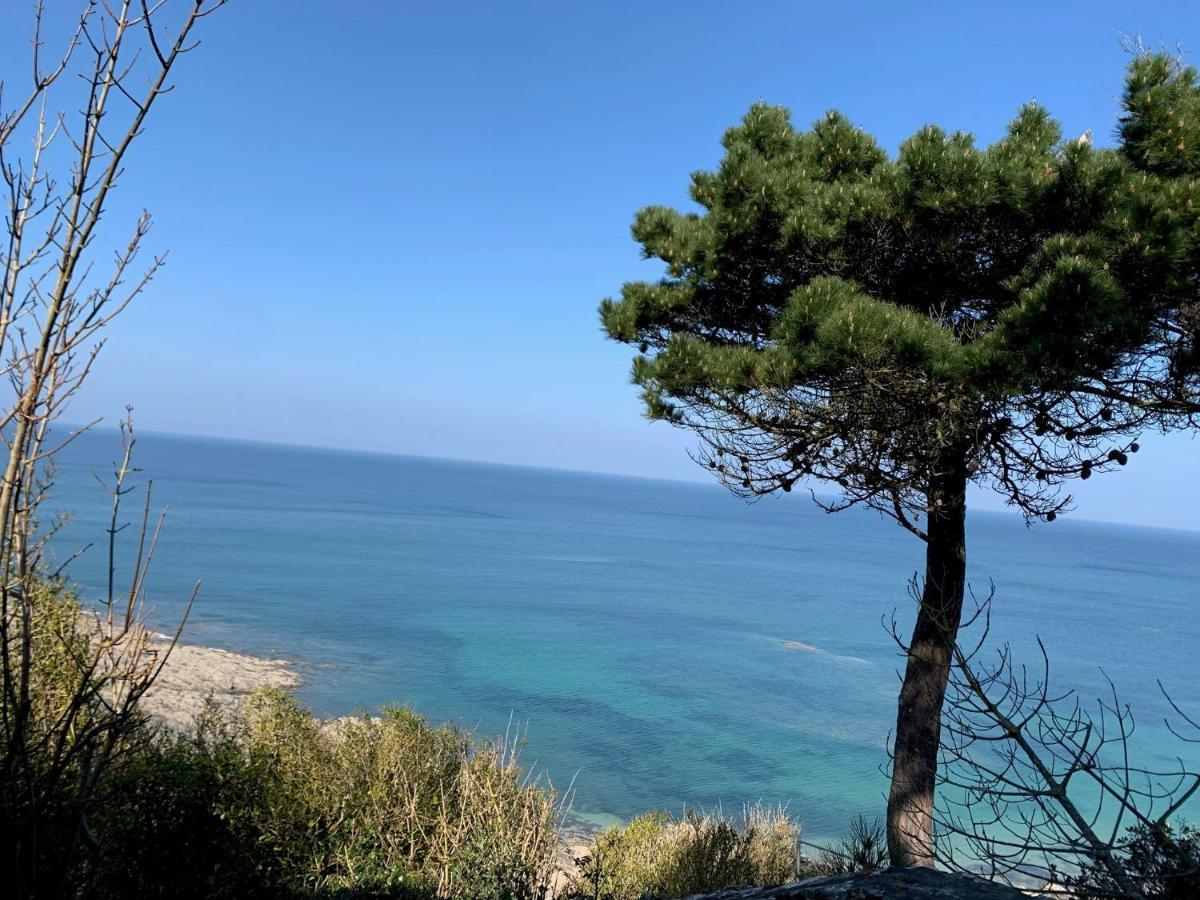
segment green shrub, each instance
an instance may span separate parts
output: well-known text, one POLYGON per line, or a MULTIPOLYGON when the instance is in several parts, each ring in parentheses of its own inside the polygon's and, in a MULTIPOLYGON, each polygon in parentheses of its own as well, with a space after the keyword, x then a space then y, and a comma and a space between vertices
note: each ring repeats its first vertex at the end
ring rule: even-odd
POLYGON ((767 807, 757 804, 745 809, 745 821, 754 834, 748 843, 754 883, 760 885, 772 885, 785 883, 799 877, 799 856, 800 825, 792 820, 781 807, 767 807))
POLYGON ((105 685, 90 646, 92 632, 73 591, 58 579, 31 579, 10 589, 3 613, 3 639, 0 649, 5 674, 0 695, 0 815, 0 880, 18 896, 60 892, 66 875, 78 858, 81 833, 86 833, 87 816, 93 808, 96 779, 108 763, 122 734, 138 728, 140 717, 110 701, 112 685, 105 685))
MULTIPOLYGON (((25 626, 32 646, 29 701, 20 738, 39 752, 23 754, 5 731, 5 751, 24 766, 0 784, 0 835, 6 848, 22 841, 35 849, 41 892, 102 898, 367 897, 460 897, 481 900, 533 900, 544 895, 557 861, 559 816, 554 792, 521 769, 514 744, 480 739, 449 725, 433 726, 407 709, 387 708, 378 715, 322 723, 282 691, 260 692, 237 717, 210 704, 189 731, 178 733, 152 728, 134 705, 117 718, 102 703, 121 683, 104 681, 105 671, 90 666, 98 640, 72 593, 54 584, 38 585, 27 627, 14 617, 9 634, 18 641, 25 626), (75 709, 68 752, 56 756, 37 748, 55 747, 66 707, 75 709), (101 750, 107 755, 104 768, 90 763, 101 750)), ((4 722, 19 718, 5 705, 4 722)))
POLYGON ((635 900, 642 897, 673 898, 735 886, 781 884, 797 877, 799 826, 782 810, 756 806, 747 808, 739 823, 719 812, 710 814, 688 811, 677 821, 663 811, 649 812, 630 821, 627 825, 610 828, 594 840, 574 886, 575 897, 607 900, 635 900))
POLYGON ((581 897, 615 900, 640 897, 644 892, 656 892, 663 884, 659 873, 666 830, 671 822, 669 814, 663 811, 651 811, 632 819, 627 825, 611 827, 596 837, 582 863, 577 893, 581 897))
POLYGON ((519 766, 515 748, 503 742, 481 741, 449 725, 435 727, 407 709, 385 709, 380 715, 320 723, 287 694, 272 690, 253 697, 243 718, 234 721, 212 709, 185 735, 160 734, 136 752, 108 780, 97 828, 100 849, 90 874, 92 895, 162 897, 460 897, 481 900, 531 900, 543 896, 554 866, 559 817, 553 792, 527 775, 519 766))
POLYGON ((88 896, 104 900, 136 896, 143 898, 247 898, 279 896, 286 878, 284 868, 260 839, 259 824, 263 804, 263 773, 251 767, 233 724, 212 706, 198 720, 194 730, 182 735, 169 732, 150 733, 146 743, 125 754, 102 782, 92 823, 97 842, 88 870, 80 876, 88 896))
MULTIPOLYGON (((1160 829, 1152 829, 1142 826, 1130 828, 1126 837, 1116 845, 1116 857, 1125 872, 1146 896, 1171 900, 1193 900, 1200 895, 1200 828, 1193 824, 1183 823, 1176 827, 1165 825, 1160 829)), ((1066 877, 1065 881, 1073 896, 1082 900, 1100 900, 1118 895, 1120 890, 1105 866, 1098 860, 1082 867, 1078 873, 1066 877)))
POLYGON ((861 873, 869 874, 887 867, 889 863, 889 858, 883 825, 877 820, 869 821, 860 814, 851 824, 848 834, 831 847, 821 851, 813 873, 827 875, 861 873))

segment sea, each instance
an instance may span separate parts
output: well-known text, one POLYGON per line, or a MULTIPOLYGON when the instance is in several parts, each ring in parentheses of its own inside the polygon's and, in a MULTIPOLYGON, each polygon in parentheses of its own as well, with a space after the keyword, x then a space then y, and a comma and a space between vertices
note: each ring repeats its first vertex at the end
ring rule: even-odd
MULTIPOLYGON (((747 504, 716 485, 157 434, 139 434, 131 493, 124 496, 116 561, 119 588, 131 566, 148 485, 152 508, 167 511, 147 586, 155 624, 165 632, 177 621, 196 581, 201 586, 184 639, 191 643, 294 660, 302 677, 299 700, 324 717, 405 704, 433 721, 451 721, 483 735, 522 734, 524 764, 572 796, 573 816, 597 828, 652 808, 740 810, 745 803, 785 804, 814 841, 842 833, 854 815, 881 816, 887 785, 884 769, 902 662, 890 628, 907 634, 915 614, 907 586, 923 562, 923 544, 890 521, 863 509, 827 514, 800 492, 747 504)), ((1159 681, 1184 711, 1200 712, 1200 533, 1090 523, 1066 518, 1028 528, 1016 514, 969 512, 969 578, 977 598, 994 591, 988 653, 1009 642, 1016 661, 1040 667, 1039 638, 1051 659, 1051 686, 1093 704, 1115 688, 1137 717, 1134 747, 1146 761, 1198 760, 1200 746, 1175 739, 1163 722, 1170 712, 1159 681)), ((61 452, 45 519, 71 517, 52 539, 50 552, 89 601, 103 596, 108 570, 109 483, 121 450, 115 430, 85 433, 61 452)))

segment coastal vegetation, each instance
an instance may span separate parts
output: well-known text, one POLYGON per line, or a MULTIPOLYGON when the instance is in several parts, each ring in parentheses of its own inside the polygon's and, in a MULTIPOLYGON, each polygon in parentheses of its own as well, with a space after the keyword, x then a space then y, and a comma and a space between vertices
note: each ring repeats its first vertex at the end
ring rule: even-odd
MULTIPOLYGON (((374 897, 521 900, 557 896, 585 900, 664 900, 738 885, 772 885, 814 875, 875 871, 888 863, 881 825, 856 819, 845 838, 809 857, 802 853, 801 824, 784 809, 754 805, 733 816, 720 811, 649 812, 579 842, 564 831, 569 800, 520 764, 518 740, 478 738, 452 725, 433 725, 406 708, 386 708, 375 714, 320 721, 283 690, 263 689, 240 710, 213 703, 183 728, 166 728, 139 712, 127 723, 87 798, 85 836, 77 841, 78 796, 65 789, 42 811, 38 869, 57 876, 24 895, 75 897, 374 897)), ((1194 826, 1150 819, 1108 845, 1079 842, 1055 816, 1057 840, 1039 843, 1037 833, 1021 837, 1022 863, 1049 849, 1064 858, 1071 843, 1076 864, 1059 877, 1081 898, 1162 896, 1187 898, 1200 884, 1200 848, 1194 826)), ((39 653, 31 676, 37 722, 53 721, 78 690, 81 663, 100 628, 67 589, 47 587, 30 607, 39 653)), ((1032 779, 1017 793, 1012 767, 991 786, 973 786, 977 820, 988 821, 998 803, 1024 802, 1045 809, 1045 784, 1032 779)), ((1138 793, 1142 771, 1130 768, 1122 741, 1110 737, 1102 746, 1085 746, 1092 762, 1079 772, 1125 777, 1138 793)), ((1047 728, 1067 718, 1030 719, 1030 734, 1063 784, 1073 777, 1056 766, 1047 728)), ((948 727, 962 735, 971 712, 960 692, 973 690, 961 669, 953 681, 954 716, 948 727)), ((78 716, 83 728, 106 715, 102 691, 95 691, 78 716)), ((994 757, 962 755, 954 773, 975 759, 977 779, 988 778, 994 757)), ((994 679, 988 685, 1013 703, 1011 684, 994 679)), ((1010 827, 993 859, 1000 862, 1015 833, 1010 827)), ((88 770, 78 764, 63 773, 70 785, 88 770)), ((1147 808, 1133 795, 1127 817, 1147 808)), ((1012 867, 1019 874, 1053 869, 1012 867)), ((1044 827, 1027 815, 1015 820, 1044 827)), ((1165 796, 1150 783, 1152 799, 1165 796)), ((997 840, 989 830, 976 838, 997 840)))
MULTIPOLYGON (((37 856, 26 865, 37 881, 17 884, 19 897, 417 897, 537 898, 546 895, 558 862, 562 807, 553 789, 521 768, 516 739, 479 739, 451 725, 434 726, 405 708, 385 708, 376 715, 320 722, 283 691, 257 693, 241 715, 211 704, 192 726, 177 732, 159 727, 138 712, 127 719, 99 772, 81 755, 69 757, 39 812, 37 856), (86 796, 81 796, 79 782, 91 778, 86 796)), ((29 606, 38 662, 31 674, 32 733, 51 736, 65 704, 80 704, 75 734, 85 739, 89 729, 109 718, 105 690, 80 691, 80 679, 96 679, 79 665, 102 634, 68 591, 47 588, 29 606)), ((56 759, 43 749, 32 760, 42 769, 56 759)), ((14 710, 6 701, 0 711, 10 717, 14 710)))
MULTIPOLYGON (((1171 900, 1186 900, 1200 896, 1200 829, 1185 823, 1177 826, 1152 827, 1143 825, 1132 826, 1115 847, 1124 863, 1124 872, 1132 877, 1145 896, 1171 900)), ((1078 900, 1101 900, 1127 894, 1127 887, 1121 884, 1104 860, 1094 859, 1064 878, 1067 887, 1078 900)))
POLYGON ((775 886, 818 871, 799 854, 800 826, 782 809, 750 806, 737 821, 719 811, 707 813, 691 810, 676 820, 664 811, 648 812, 598 835, 580 861, 580 871, 573 890, 578 897, 600 900, 637 900, 642 897, 673 898, 715 891, 725 887, 746 885, 775 886))
MULTIPOLYGON (((667 898, 743 884, 771 885, 826 870, 799 855, 800 826, 782 810, 752 805, 736 820, 721 813, 686 812, 680 819, 655 811, 591 837, 577 852, 579 868, 564 863, 566 798, 522 767, 515 738, 481 739, 450 725, 434 726, 404 707, 322 722, 280 690, 262 690, 239 713, 212 702, 192 725, 167 729, 138 714, 123 731, 86 801, 87 840, 75 848, 76 803, 50 804, 42 821, 38 870, 57 875, 52 884, 43 879, 29 896, 144 897, 385 897, 532 900, 553 895, 628 900, 649 896, 667 898)), ((31 692, 39 699, 37 721, 54 721, 62 705, 79 693, 79 660, 98 633, 69 590, 45 590, 30 607, 38 650, 31 692)), ((103 698, 96 691, 79 720, 104 715, 103 698)))
MULTIPOLYGON (((850 855, 807 860, 800 854, 800 826, 784 809, 749 806, 735 819, 720 812, 648 813, 591 837, 575 850, 577 866, 565 859, 567 799, 519 764, 520 742, 510 737, 483 740, 449 724, 434 726, 405 707, 386 708, 375 714, 320 721, 283 690, 263 689, 240 711, 211 702, 191 725, 168 729, 138 711, 129 718, 84 803, 86 840, 77 841, 79 798, 61 788, 39 822, 38 884, 24 895, 103 898, 374 897, 527 900, 553 896, 634 900, 643 897, 671 898, 730 886, 779 884, 806 874, 859 869, 850 855)), ((29 607, 39 662, 30 677, 39 727, 52 723, 80 692, 81 664, 100 629, 69 590, 46 588, 29 607)), ((106 715, 103 692, 96 690, 78 716, 82 727, 106 715)), ((87 774, 81 763, 63 773, 68 784, 87 774)))
POLYGON ((1195 284, 1200 252, 1200 89, 1196 71, 1170 55, 1137 49, 1128 67, 1116 148, 1102 149, 1087 135, 1065 139, 1057 122, 1036 102, 1022 107, 999 141, 983 149, 970 134, 928 126, 913 134, 892 157, 868 134, 834 111, 799 131, 784 108, 758 103, 723 138, 724 156, 716 170, 693 173, 689 194, 699 213, 652 206, 638 212, 632 230, 646 258, 662 261, 666 275, 659 281, 628 283, 599 309, 608 337, 637 347, 632 372, 650 418, 693 431, 700 440, 699 460, 736 493, 751 497, 822 483, 836 485, 842 497, 822 504, 831 511, 861 504, 892 518, 925 544, 925 565, 896 716, 886 827, 891 862, 900 865, 935 863, 934 811, 942 709, 966 595, 966 498, 969 483, 996 492, 1030 520, 1052 521, 1070 505, 1066 484, 1130 462, 1142 428, 1192 428, 1200 411, 1200 339, 1195 284))
POLYGON ((0 251, 0 346, 13 399, 0 418, 8 455, 0 493, 0 871, 13 897, 380 897, 497 900, 670 898, 742 884, 771 885, 809 874, 870 871, 892 863, 941 862, 934 840, 964 820, 934 804, 935 784, 966 790, 968 817, 958 828, 994 864, 1010 850, 989 827, 1011 827, 1004 811, 1023 803, 1039 810, 1017 851, 1073 860, 1064 880, 1080 897, 1192 896, 1200 863, 1196 828, 1169 820, 1200 787, 1200 777, 1183 768, 1177 788, 1130 787, 1129 775, 1161 776, 1128 763, 1127 720, 1119 709, 1106 742, 1104 719, 1057 712, 1053 695, 1002 661, 980 670, 958 644, 965 589, 965 491, 971 482, 997 489, 1028 517, 1052 519, 1068 505, 1064 483, 1128 463, 1137 429, 1195 424, 1200 353, 1194 280, 1200 245, 1200 89, 1195 71, 1162 54, 1139 53, 1129 67, 1119 148, 1100 151, 1086 138, 1066 141, 1041 107, 1026 106, 999 143, 980 151, 966 135, 924 128, 892 158, 837 113, 798 133, 784 110, 757 104, 725 140, 726 160, 692 182, 703 216, 652 208, 639 215, 634 236, 669 268, 662 282, 630 285, 601 311, 609 336, 640 347, 634 370, 651 415, 698 432, 707 466, 746 496, 791 489, 810 476, 838 484, 846 499, 887 513, 928 545, 897 719, 892 787, 885 826, 856 819, 846 840, 809 859, 801 853, 801 824, 782 808, 647 813, 594 836, 565 864, 567 797, 521 764, 519 739, 481 737, 398 706, 323 722, 284 691, 262 690, 236 711, 213 702, 181 729, 152 721, 146 703, 185 628, 187 611, 165 639, 152 632, 146 582, 159 537, 149 487, 127 531, 135 441, 127 424, 112 478, 106 590, 84 603, 45 551, 58 526, 41 515, 65 435, 55 426, 91 371, 105 329, 144 289, 163 259, 134 272, 151 220, 143 214, 108 272, 93 275, 101 218, 133 146, 200 26, 224 1, 86 3, 60 57, 42 59, 41 6, 35 7, 33 82, 13 108, 0 110, 0 171, 8 189, 7 240, 0 251), (1074 778, 1115 797, 1129 830, 1099 837, 1066 785, 1074 778), (80 76, 85 87, 77 119, 48 113, 49 91, 80 76), (33 155, 20 163, 3 157, 23 130, 33 155), (170 31, 160 17, 181 6, 183 13, 170 31), (1153 815, 1142 800, 1170 802, 1153 815), (1011 754, 996 778, 996 752, 1011 754))
POLYGON ((558 862, 560 809, 553 789, 529 777, 519 764, 516 742, 476 739, 451 725, 434 726, 405 708, 386 708, 377 715, 320 722, 284 693, 266 691, 254 698, 243 718, 230 718, 214 707, 185 733, 159 732, 110 775, 102 795, 96 824, 108 837, 91 871, 83 872, 96 896, 172 896, 185 884, 197 897, 288 896, 534 898, 545 895, 558 862))

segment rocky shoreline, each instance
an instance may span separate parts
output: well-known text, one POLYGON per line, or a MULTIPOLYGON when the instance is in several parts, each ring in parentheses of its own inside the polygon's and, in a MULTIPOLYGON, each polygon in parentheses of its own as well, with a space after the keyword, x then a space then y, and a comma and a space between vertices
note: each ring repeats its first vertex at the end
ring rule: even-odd
MULTIPOLYGON (((295 664, 289 660, 263 658, 209 647, 180 643, 172 650, 156 682, 142 699, 142 707, 154 720, 174 729, 183 729, 192 723, 210 699, 231 712, 240 712, 249 696, 255 689, 265 687, 293 690, 302 683, 295 664)), ((166 636, 156 636, 152 643, 153 649, 165 651, 170 643, 166 636)))

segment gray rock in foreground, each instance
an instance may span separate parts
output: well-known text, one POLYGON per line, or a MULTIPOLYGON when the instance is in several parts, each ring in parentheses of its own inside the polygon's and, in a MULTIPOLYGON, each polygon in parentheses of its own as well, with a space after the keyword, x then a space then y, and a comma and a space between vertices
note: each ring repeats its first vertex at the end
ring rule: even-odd
POLYGON ((909 867, 890 869, 870 875, 845 875, 816 877, 773 888, 737 888, 706 895, 697 895, 692 900, 702 897, 706 900, 1027 900, 1027 895, 1013 888, 964 874, 950 873, 925 868, 909 867))

